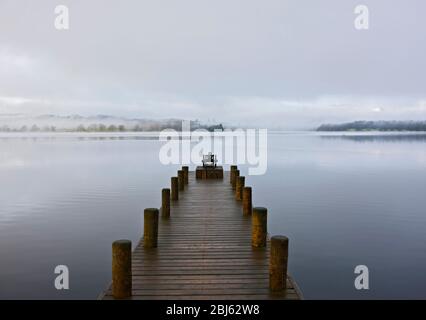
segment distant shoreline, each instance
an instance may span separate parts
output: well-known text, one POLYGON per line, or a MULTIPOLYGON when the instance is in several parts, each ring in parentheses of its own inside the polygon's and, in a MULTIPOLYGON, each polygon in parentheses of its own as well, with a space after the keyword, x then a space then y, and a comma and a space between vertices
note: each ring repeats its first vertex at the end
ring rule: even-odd
POLYGON ((345 123, 339 124, 323 124, 316 129, 316 131, 321 132, 426 132, 426 121, 356 121, 354 122, 345 123))

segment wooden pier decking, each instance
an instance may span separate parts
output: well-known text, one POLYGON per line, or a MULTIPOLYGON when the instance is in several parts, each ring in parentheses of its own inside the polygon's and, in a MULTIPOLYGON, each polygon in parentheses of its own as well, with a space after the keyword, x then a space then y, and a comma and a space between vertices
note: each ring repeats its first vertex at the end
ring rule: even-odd
MULTIPOLYGON (((253 248, 251 242, 251 216, 243 216, 241 201, 237 201, 229 180, 229 172, 225 172, 223 179, 211 180, 197 180, 194 172, 189 172, 189 178, 184 190, 179 192, 179 200, 170 202, 170 217, 166 219, 160 216, 158 224, 158 248, 144 248, 142 239, 133 251, 131 264, 132 274, 132 296, 128 299, 142 299, 146 300, 191 299, 203 300, 214 299, 238 300, 255 299, 302 299, 301 294, 293 280, 287 277, 287 289, 283 292, 271 292, 269 288, 269 240, 266 248, 253 248)), ((101 295, 100 299, 114 299, 111 286, 101 295)))

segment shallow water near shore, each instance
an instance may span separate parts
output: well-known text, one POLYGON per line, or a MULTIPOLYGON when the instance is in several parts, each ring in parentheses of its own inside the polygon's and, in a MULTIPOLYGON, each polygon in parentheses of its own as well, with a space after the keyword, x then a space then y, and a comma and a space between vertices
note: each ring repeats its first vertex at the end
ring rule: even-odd
MULTIPOLYGON (((266 175, 247 176, 247 166, 241 165, 242 174, 246 176, 246 184, 253 186, 253 204, 269 208, 269 234, 284 234, 290 238, 289 269, 307 299, 331 299, 426 298, 426 165, 426 134, 385 134, 365 133, 337 134, 270 132, 268 139, 268 165, 266 175), (367 265, 370 276, 370 289, 358 291, 354 286, 356 265, 367 265)), ((163 143, 153 134, 111 134, 93 135, 81 134, 17 135, 0 134, 0 175, 2 186, 0 196, 0 299, 47 299, 95 299, 111 280, 111 242, 125 237, 136 243, 142 235, 142 213, 144 207, 156 207, 160 205, 161 188, 169 186, 170 176, 175 175, 178 165, 165 166, 159 162, 159 152, 163 143), (70 290, 57 291, 54 287, 54 267, 61 264, 68 265, 70 272, 70 290)))

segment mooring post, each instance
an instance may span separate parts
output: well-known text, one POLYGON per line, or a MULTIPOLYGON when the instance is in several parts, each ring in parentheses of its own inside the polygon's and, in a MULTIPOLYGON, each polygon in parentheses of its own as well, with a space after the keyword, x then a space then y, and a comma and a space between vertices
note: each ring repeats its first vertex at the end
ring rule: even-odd
POLYGON ((235 192, 236 188, 236 182, 240 174, 240 172, 238 169, 234 171, 234 174, 232 182, 232 188, 235 192))
POLYGON ((179 191, 185 190, 184 189, 184 171, 182 170, 178 170, 178 183, 179 191))
POLYGON ((242 200, 242 196, 243 190, 245 183, 245 177, 243 176, 238 176, 236 182, 236 200, 240 201, 242 200))
POLYGON ((233 184, 233 180, 235 177, 235 171, 237 170, 237 166, 235 165, 231 165, 230 168, 230 182, 231 186, 233 184))
POLYGON ((163 188, 162 191, 162 204, 161 211, 162 217, 167 218, 171 217, 170 216, 170 189, 168 188, 163 188))
POLYGON ((288 260, 288 238, 284 236, 273 236, 271 239, 270 259, 269 276, 269 285, 271 291, 281 291, 286 289, 288 260))
POLYGON ((123 299, 131 297, 132 293, 132 288, 131 247, 131 241, 127 240, 118 240, 113 242, 112 247, 112 294, 115 299, 123 299))
POLYGON ((178 187, 178 177, 171 177, 171 200, 178 200, 179 196, 177 195, 179 194, 178 187))
POLYGON ((267 209, 262 207, 254 207, 252 213, 252 246, 255 247, 265 247, 266 245, 267 233, 267 209))
POLYGON ((144 225, 143 246, 146 248, 153 248, 157 247, 158 235, 158 222, 159 210, 155 208, 146 208, 144 211, 144 225))
POLYGON ((243 190, 242 198, 243 204, 243 214, 244 216, 248 216, 252 214, 252 188, 250 187, 244 187, 243 190))
POLYGON ((184 171, 184 183, 187 185, 189 182, 189 167, 187 166, 182 166, 182 170, 184 171))

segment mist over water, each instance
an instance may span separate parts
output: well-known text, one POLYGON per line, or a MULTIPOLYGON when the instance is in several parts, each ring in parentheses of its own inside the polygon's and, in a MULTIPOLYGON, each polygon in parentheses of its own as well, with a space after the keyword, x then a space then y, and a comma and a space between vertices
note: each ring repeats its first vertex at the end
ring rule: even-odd
MULTIPOLYGON (((247 166, 241 166, 242 175, 246 175, 246 184, 253 186, 253 202, 255 206, 266 206, 269 211, 269 234, 285 234, 290 240, 289 270, 307 298, 426 298, 426 196, 426 135, 396 134, 330 134, 277 132, 268 134, 268 171, 263 176, 247 176, 247 166), (370 291, 357 291, 354 286, 355 265, 368 265, 370 272, 370 291)), ((165 166, 160 163, 158 155, 163 142, 150 135, 54 135, 48 136, 14 137, 7 135, 0 135, 0 176, 2 187, 0 194, 0 299, 18 298, 95 299, 111 280, 111 243, 116 239, 129 238, 135 246, 142 234, 142 217, 143 207, 160 207, 161 188, 169 186, 170 176, 175 175, 178 166, 165 166), (59 291, 54 288, 54 267, 61 263, 70 268, 70 290, 59 291)))

